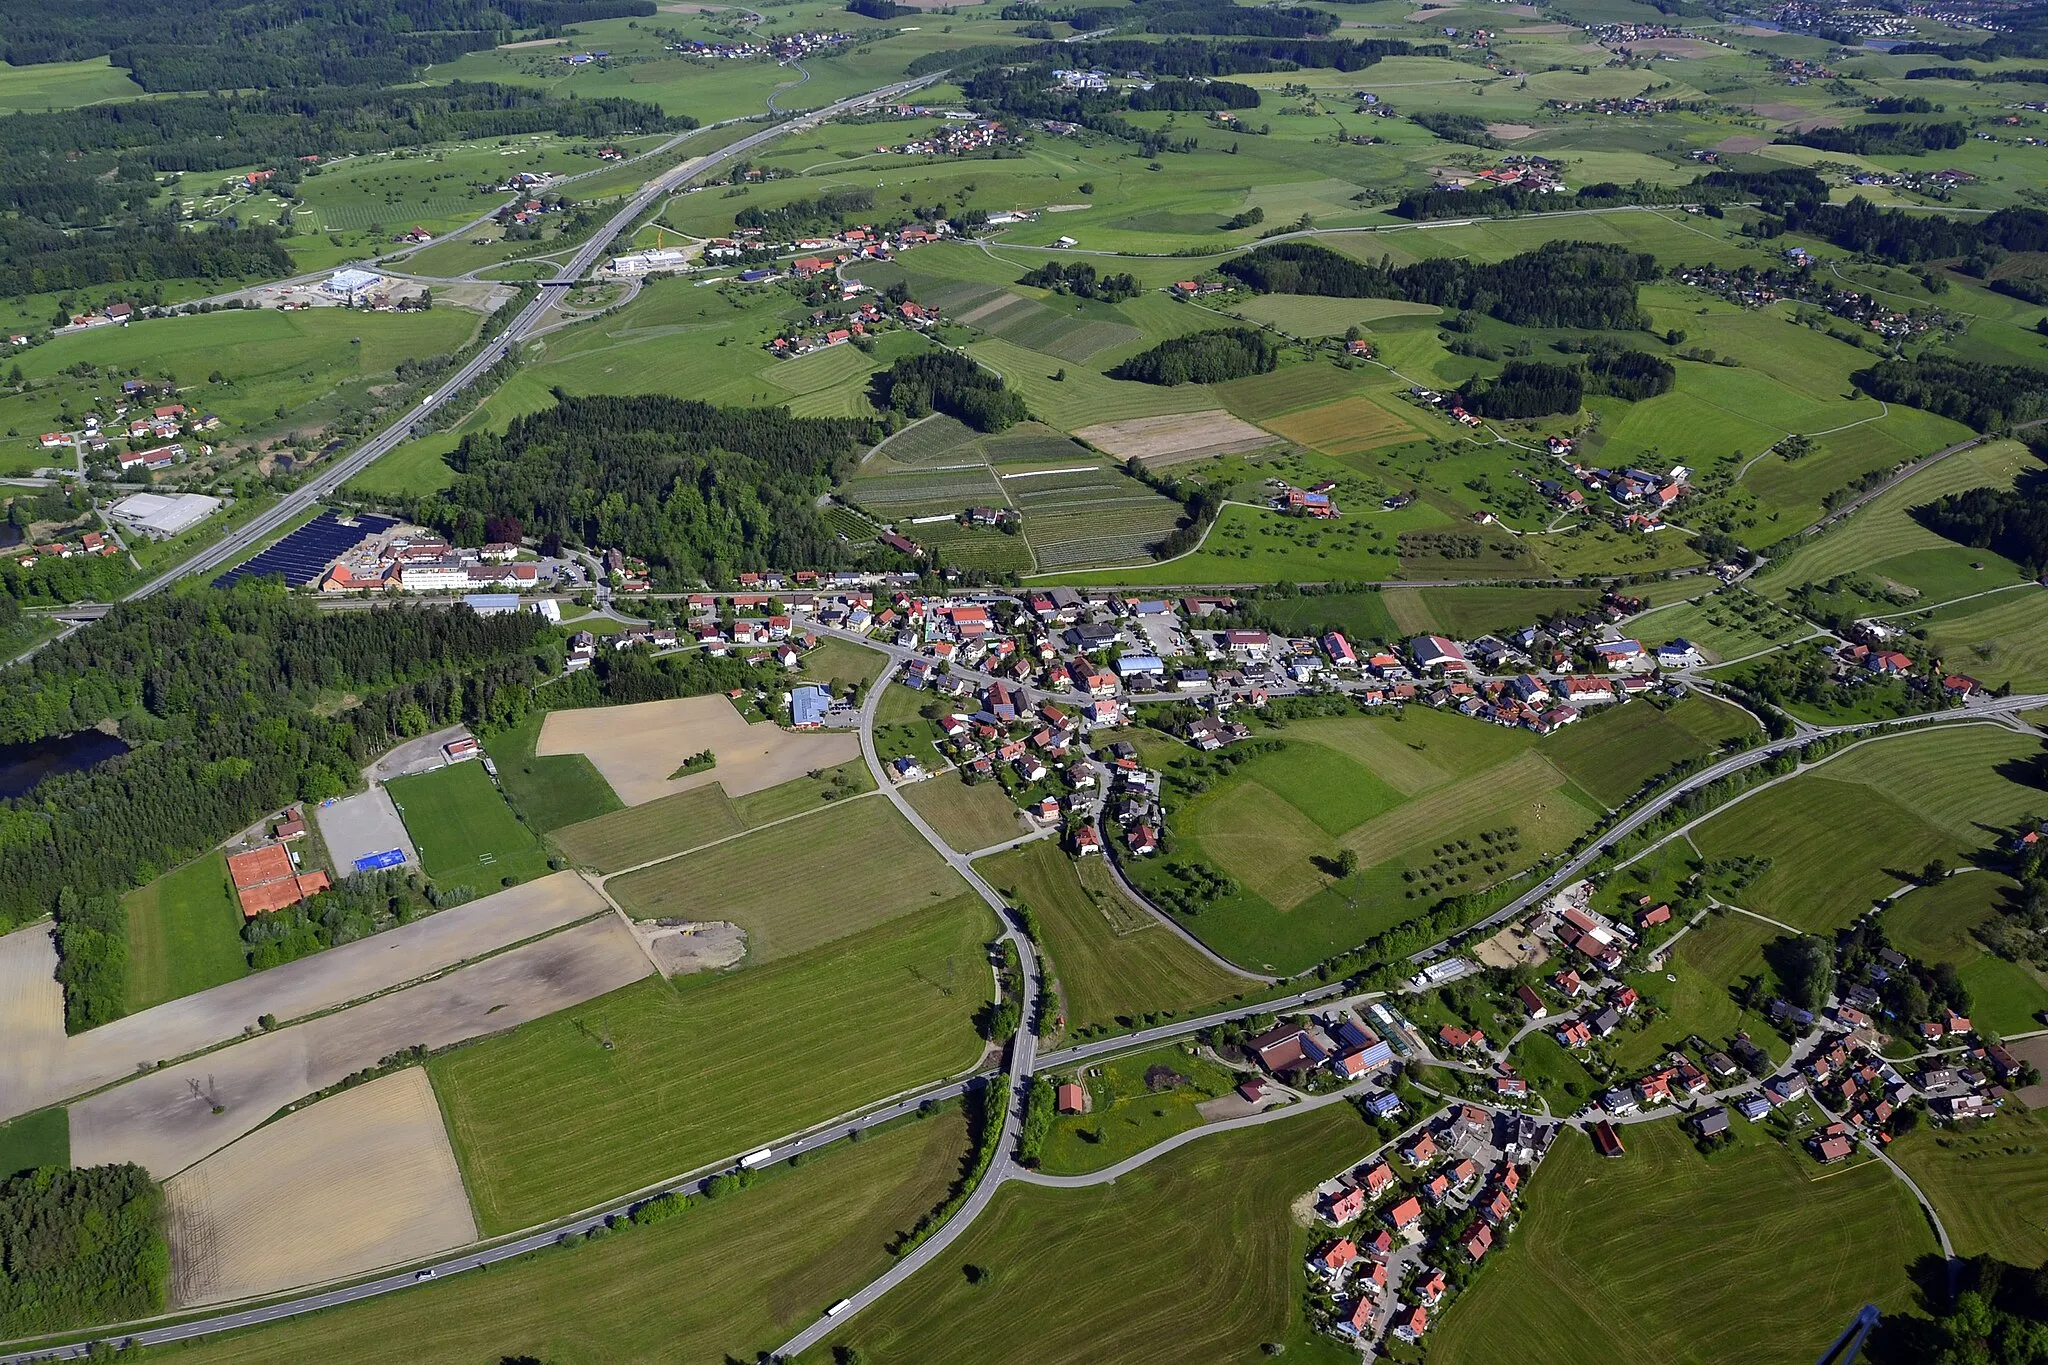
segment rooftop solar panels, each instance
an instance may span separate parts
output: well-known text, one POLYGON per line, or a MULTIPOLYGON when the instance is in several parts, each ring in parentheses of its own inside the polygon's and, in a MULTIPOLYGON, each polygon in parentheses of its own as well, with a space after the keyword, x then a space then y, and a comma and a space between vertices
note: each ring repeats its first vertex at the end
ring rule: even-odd
POLYGON ((288 586, 299 587, 316 581, 332 560, 370 536, 380 535, 398 524, 395 519, 366 514, 357 516, 352 523, 344 523, 333 512, 325 512, 310 523, 286 535, 283 539, 213 580, 213 587, 224 588, 247 576, 283 576, 288 586))

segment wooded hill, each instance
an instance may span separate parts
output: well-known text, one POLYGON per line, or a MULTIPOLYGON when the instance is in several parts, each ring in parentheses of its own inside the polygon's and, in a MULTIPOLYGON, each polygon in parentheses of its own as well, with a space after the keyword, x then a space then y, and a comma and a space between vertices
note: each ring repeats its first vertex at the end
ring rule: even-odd
POLYGON ((1259 247, 1220 266, 1221 271, 1258 292, 1400 299, 1480 312, 1520 326, 1629 330, 1644 328, 1649 322, 1637 303, 1637 283, 1658 279, 1660 271, 1654 256, 1604 244, 1558 241, 1493 264, 1457 259, 1432 259, 1397 268, 1385 257, 1377 264, 1362 262, 1310 242, 1288 242, 1259 247))
POLYGON ((861 450, 882 435, 871 421, 791 417, 785 408, 728 408, 659 396, 559 396, 555 406, 516 420, 504 435, 481 431, 466 437, 449 459, 459 476, 451 487, 419 508, 417 516, 464 543, 481 543, 487 519, 514 517, 529 535, 555 534, 590 549, 617 547, 647 560, 672 582, 730 582, 739 572, 791 565, 830 566, 851 562, 852 554, 821 522, 815 500, 849 473, 861 450))
POLYGON ((1168 339, 1108 371, 1113 378, 1170 386, 1188 383, 1215 383, 1273 371, 1278 363, 1281 345, 1259 330, 1241 327, 1202 332, 1168 339))

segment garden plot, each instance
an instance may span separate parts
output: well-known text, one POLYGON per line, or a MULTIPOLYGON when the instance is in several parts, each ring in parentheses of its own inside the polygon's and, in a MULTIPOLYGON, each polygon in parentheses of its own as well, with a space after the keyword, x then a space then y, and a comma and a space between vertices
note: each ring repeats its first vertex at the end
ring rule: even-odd
POLYGON ((403 1049, 420 1045, 432 1049, 514 1027, 612 991, 653 973, 653 965, 618 917, 606 916, 451 973, 276 1032, 263 1033, 180 1065, 154 1071, 70 1106, 72 1157, 80 1165, 133 1161, 163 1180, 251 1132, 283 1108, 403 1049))
POLYGON ((1000 434, 986 438, 982 444, 991 463, 1029 463, 1058 464, 1090 456, 1090 452, 1052 427, 1033 421, 1026 421, 1000 434))
POLYGON ((1273 435, 1220 409, 1200 412, 1104 423, 1076 431, 1076 436, 1119 459, 1135 458, 1151 469, 1193 460, 1246 452, 1275 444, 1273 435))
POLYGON ((718 783, 729 796, 741 797, 859 756, 858 737, 850 733, 799 734, 772 724, 750 724, 721 696, 711 695, 629 705, 551 712, 543 725, 535 753, 544 756, 580 753, 588 758, 627 805, 636 806, 681 791, 718 783), (717 756, 716 766, 678 779, 670 778, 691 756, 707 748, 717 756))
MULTIPOLYGON (((239 1037, 265 1012, 287 1022, 360 999, 567 925, 605 909, 605 902, 580 876, 566 871, 442 911, 408 924, 140 1012, 69 1039, 43 1054, 10 1045, 0 1063, 0 1120, 136 1075, 137 1070, 239 1037)), ((0 953, 0 1004, 10 997, 6 985, 12 954, 0 953)), ((26 930, 6 941, 12 948, 14 939, 48 930, 26 930)), ((10 1027, 7 1038, 34 1037, 33 1029, 18 1035, 10 1027)), ((0 1016, 11 1026, 19 1008, 0 1016)), ((55 1018, 61 1035, 61 1008, 55 1018)))
POLYGON ((843 488, 848 498, 878 516, 888 519, 955 512, 973 505, 1004 505, 1003 492, 984 463, 965 469, 859 477, 843 488))
POLYGON ((1092 469, 1052 472, 1035 476, 1008 476, 1004 485, 1013 504, 1023 513, 1023 528, 1041 569, 1054 570, 1142 557, 1148 547, 1174 528, 1181 518, 1181 506, 1135 480, 1105 466, 1092 469))
POLYGON ((476 1240, 477 1229, 427 1070, 415 1066, 359 1086, 289 1115, 198 1163, 169 1181, 165 1188, 172 1262, 171 1306, 179 1308, 222 1302, 346 1278, 443 1252, 476 1240))
POLYGON ((903 429, 877 446, 872 455, 881 457, 879 463, 902 467, 924 467, 980 464, 985 463, 977 432, 955 418, 942 414, 934 414, 903 429))

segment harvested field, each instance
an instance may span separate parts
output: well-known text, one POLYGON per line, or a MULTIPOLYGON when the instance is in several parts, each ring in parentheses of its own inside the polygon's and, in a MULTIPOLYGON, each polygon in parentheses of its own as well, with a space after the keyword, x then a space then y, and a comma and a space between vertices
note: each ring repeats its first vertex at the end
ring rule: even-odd
MULTIPOLYGON (((58 963, 50 926, 34 925, 0 937, 0 1038, 7 1039, 7 1069, 15 1079, 26 1081, 52 1073, 66 1048, 63 996, 54 976, 58 963)), ((0 1086, 11 1098, 0 1101, 0 1119, 30 1111, 45 1102, 32 1087, 8 1085, 0 1086)))
POLYGON ((258 1127, 279 1110, 395 1052, 417 1045, 435 1048, 506 1029, 575 1005, 652 974, 652 966, 632 934, 616 916, 606 916, 447 975, 157 1071, 70 1106, 73 1158, 80 1166, 133 1160, 161 1179, 174 1175, 258 1127))
POLYGON ((477 1229, 426 1068, 414 1066, 339 1094, 270 1124, 183 1172, 166 1185, 174 1309, 216 1303, 344 1278, 432 1255, 476 1240, 477 1229))
POLYGON ((1395 413, 1362 396, 1352 396, 1267 420, 1266 428, 1289 439, 1331 455, 1353 455, 1416 438, 1416 429, 1395 413))
MULTIPOLYGON (((27 1112, 135 1074, 138 1067, 183 1056, 242 1035, 265 1012, 287 1021, 357 1000, 585 918, 605 908, 602 898, 577 874, 564 872, 439 912, 418 921, 129 1016, 65 1041, 41 1055, 13 1046, 0 1061, 0 1119, 27 1112)), ((7 987, 0 983, 0 1007, 7 1000, 7 987)), ((0 1022, 13 1023, 10 1013, 0 1013, 0 1022)), ((61 1009, 55 1018, 61 1035, 61 1009)))
POLYGON ((739 926, 723 921, 670 924, 635 920, 630 922, 633 933, 665 978, 698 972, 721 969, 738 963, 746 953, 746 934, 739 926))
POLYGON ((1119 459, 1136 458, 1149 467, 1156 468, 1207 457, 1245 452, 1273 444, 1272 435, 1220 409, 1201 412, 1110 422, 1080 429, 1074 435, 1119 459))
POLYGON ((730 920, 747 930, 753 963, 789 955, 961 894, 966 886, 889 802, 871 799, 849 801, 814 816, 773 826, 609 881, 608 890, 627 913, 639 919, 730 920))
POLYGON ((1488 123, 1486 127, 1488 132, 1495 137, 1505 141, 1517 141, 1534 135, 1539 131, 1535 126, 1521 123, 1488 123))
POLYGON ((717 783, 731 796, 743 796, 859 756, 858 737, 850 733, 798 734, 767 723, 751 725, 721 696, 711 695, 630 705, 551 712, 544 723, 536 749, 537 755, 585 754, 627 805, 636 806, 678 792, 717 783), (717 755, 717 767, 674 780, 669 778, 691 755, 708 748, 717 755))

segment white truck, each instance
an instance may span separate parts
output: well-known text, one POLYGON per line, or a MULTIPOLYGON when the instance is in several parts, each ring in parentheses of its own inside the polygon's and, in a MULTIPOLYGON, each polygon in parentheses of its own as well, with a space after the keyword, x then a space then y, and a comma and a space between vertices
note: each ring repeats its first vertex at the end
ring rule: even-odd
POLYGON ((765 1148, 740 1157, 739 1164, 741 1168, 747 1170, 754 1170, 769 1164, 773 1158, 773 1148, 765 1148))

